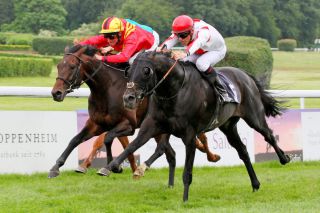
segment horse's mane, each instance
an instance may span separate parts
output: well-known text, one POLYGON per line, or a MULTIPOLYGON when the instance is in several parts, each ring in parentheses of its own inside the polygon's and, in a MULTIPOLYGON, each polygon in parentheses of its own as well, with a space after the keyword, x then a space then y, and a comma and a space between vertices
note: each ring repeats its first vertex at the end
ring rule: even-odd
POLYGON ((98 49, 93 46, 89 45, 87 45, 83 46, 83 45, 78 44, 76 45, 75 45, 71 47, 70 48, 68 51, 68 53, 74 53, 76 52, 83 47, 87 48, 85 49, 84 54, 85 54, 92 57, 98 52, 98 49))
MULTIPOLYGON (((82 48, 86 48, 83 54, 87 55, 91 57, 93 57, 99 50, 93 46, 89 45, 85 45, 85 46, 78 44, 68 48, 70 49, 66 52, 69 53, 74 53, 78 51, 82 48)), ((111 66, 120 69, 124 69, 128 67, 130 65, 127 63, 110 63, 111 66)), ((107 64, 109 64, 108 62, 107 64)))

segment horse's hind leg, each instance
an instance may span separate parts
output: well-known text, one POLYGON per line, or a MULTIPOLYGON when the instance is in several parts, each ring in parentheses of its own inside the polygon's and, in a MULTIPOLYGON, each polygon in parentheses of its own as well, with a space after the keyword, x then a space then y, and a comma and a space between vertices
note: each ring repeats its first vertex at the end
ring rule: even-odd
POLYGON ((260 187, 260 183, 257 178, 256 174, 251 163, 249 155, 246 147, 242 142, 238 133, 236 124, 239 120, 239 118, 238 117, 234 117, 229 119, 227 123, 220 127, 220 129, 226 136, 230 145, 234 147, 237 151, 240 159, 244 162, 245 165, 250 178, 253 191, 257 191, 260 187))
POLYGON ((97 139, 95 140, 91 151, 89 155, 79 166, 75 171, 79 173, 85 173, 87 172, 87 168, 90 167, 91 164, 93 160, 96 156, 98 152, 99 148, 100 150, 104 144, 104 140, 105 134, 104 132, 103 134, 99 135, 97 139))
MULTIPOLYGON (((137 168, 137 167, 134 156, 135 155, 131 154, 127 156, 129 157, 128 158, 130 165, 130 166, 132 170, 133 173, 137 168)), ((128 146, 129 142, 128 137, 126 136, 122 136, 124 137, 118 137, 118 138, 124 149, 128 146)))
POLYGON ((207 139, 206 135, 203 133, 199 133, 201 134, 197 135, 196 142, 196 148, 202 152, 207 154, 207 160, 210 162, 216 162, 220 160, 221 158, 220 156, 211 152, 210 151, 208 146, 207 139))
POLYGON ((262 135, 264 136, 265 141, 271 145, 274 149, 278 156, 281 164, 283 165, 289 162, 290 162, 290 157, 283 152, 283 151, 277 144, 276 138, 274 137, 273 132, 269 127, 266 121, 264 114, 259 113, 253 114, 255 113, 251 113, 248 117, 245 117, 243 118, 250 127, 254 129, 262 135))

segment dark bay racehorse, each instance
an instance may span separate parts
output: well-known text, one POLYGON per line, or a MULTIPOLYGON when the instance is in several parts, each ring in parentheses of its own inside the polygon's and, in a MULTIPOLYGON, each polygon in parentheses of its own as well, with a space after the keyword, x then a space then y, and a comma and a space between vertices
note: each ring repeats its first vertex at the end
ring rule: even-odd
MULTIPOLYGON (((111 145, 114 138, 118 137, 123 146, 126 147, 128 143, 128 139, 121 136, 132 135, 137 127, 139 127, 147 112, 148 98, 140 103, 136 110, 126 110, 123 105, 122 96, 125 90, 127 81, 120 69, 114 66, 104 64, 100 61, 95 60, 93 56, 97 51, 94 47, 77 45, 66 51, 65 55, 58 65, 58 76, 55 84, 52 90, 52 96, 55 101, 63 101, 67 93, 71 92, 75 89, 80 87, 84 82, 88 85, 91 93, 88 100, 88 104, 89 118, 84 127, 70 142, 65 150, 57 160, 55 165, 51 169, 48 176, 50 178, 55 177, 59 175, 59 168, 63 165, 73 149, 83 142, 93 137, 101 134, 107 131, 104 141, 107 150, 108 162, 112 161, 111 145)), ((168 141, 170 135, 156 135, 155 140, 161 145, 157 150, 156 156, 165 152, 169 163, 169 185, 173 185, 173 180, 175 164, 175 153, 168 141)), ((128 156, 133 172, 136 168, 133 155, 128 156)), ((120 168, 115 168, 113 171, 117 172, 120 168)), ((209 154, 214 155, 207 150, 209 154)))
POLYGON ((266 91, 261 86, 256 79, 239 69, 230 67, 216 68, 217 71, 221 73, 233 83, 239 103, 227 103, 222 106, 218 118, 218 123, 213 126, 209 124, 212 119, 217 97, 207 82, 200 76, 199 72, 195 70, 194 66, 180 62, 176 62, 165 54, 152 52, 148 52, 139 55, 129 70, 130 79, 124 97, 124 102, 125 106, 131 109, 135 108, 138 102, 145 96, 152 94, 149 104, 148 113, 141 125, 139 133, 136 139, 115 159, 108 165, 100 170, 107 174, 113 167, 117 167, 126 157, 148 141, 152 136, 165 133, 174 135, 182 139, 186 147, 186 156, 183 177, 184 189, 183 200, 187 202, 188 198, 189 187, 192 181, 192 172, 195 153, 195 136, 201 132, 212 130, 218 127, 226 136, 229 142, 237 151, 240 158, 244 163, 250 178, 253 191, 259 190, 260 185, 250 160, 246 147, 241 140, 237 131, 237 122, 241 118, 251 127, 263 135, 265 139, 275 150, 282 164, 288 163, 290 159, 278 146, 272 131, 268 126, 266 122, 265 116, 275 116, 281 114, 281 110, 280 103, 276 100, 266 91))

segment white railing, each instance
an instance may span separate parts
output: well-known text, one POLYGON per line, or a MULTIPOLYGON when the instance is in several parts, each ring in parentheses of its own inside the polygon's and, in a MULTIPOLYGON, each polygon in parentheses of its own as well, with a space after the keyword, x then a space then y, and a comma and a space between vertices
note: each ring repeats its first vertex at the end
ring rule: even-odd
MULTIPOLYGON (((52 88, 50 87, 20 87, 4 86, 0 86, 0 96, 24 96, 47 97, 51 97, 51 92, 52 88)), ((269 92, 271 92, 274 97, 281 98, 300 98, 300 107, 302 110, 305 106, 304 103, 304 99, 307 98, 319 98, 320 96, 320 90, 269 90, 269 92)), ((68 94, 69 97, 88 97, 90 93, 89 89, 87 88, 80 88, 71 93, 68 94)))

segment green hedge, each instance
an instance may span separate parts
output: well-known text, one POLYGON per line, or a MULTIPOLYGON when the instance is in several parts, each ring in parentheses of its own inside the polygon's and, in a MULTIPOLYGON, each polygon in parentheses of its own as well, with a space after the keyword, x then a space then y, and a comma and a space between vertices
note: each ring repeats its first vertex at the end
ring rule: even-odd
POLYGON ((227 52, 226 56, 223 61, 219 62, 216 66, 231 66, 239 68, 244 70, 251 74, 261 81, 263 85, 267 88, 269 87, 270 83, 273 66, 273 59, 271 50, 270 45, 267 40, 260 38, 254 37, 240 36, 235 37, 230 37, 225 39, 227 46, 227 52))
POLYGON ((0 33, 0 44, 17 45, 29 45, 29 47, 32 43, 33 38, 34 40, 35 35, 31 34, 21 33, 0 33))
POLYGON ((26 76, 49 76, 51 72, 52 66, 52 59, 45 58, 25 57, 18 58, 10 57, 1 57, 0 55, 0 77, 26 76))
POLYGON ((72 38, 60 37, 55 37, 53 38, 35 38, 33 39, 32 48, 40 54, 47 55, 62 55, 66 46, 72 46, 73 44, 73 40, 72 38))
POLYGON ((15 51, 28 50, 32 50, 32 47, 29 45, 12 45, 0 44, 0 50, 3 51, 15 51))
POLYGON ((280 39, 282 40, 278 40, 277 43, 278 49, 281 51, 288 51, 293 52, 294 50, 297 46, 297 41, 294 39, 280 39))

